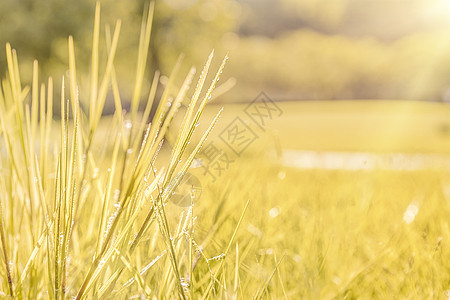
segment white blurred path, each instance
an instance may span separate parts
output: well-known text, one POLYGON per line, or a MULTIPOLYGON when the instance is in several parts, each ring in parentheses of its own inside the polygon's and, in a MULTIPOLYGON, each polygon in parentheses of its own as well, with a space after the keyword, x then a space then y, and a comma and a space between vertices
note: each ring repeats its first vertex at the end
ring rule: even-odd
POLYGON ((434 154, 415 154, 393 153, 385 153, 381 154, 375 153, 353 152, 318 152, 312 151, 284 150, 281 159, 282 165, 302 169, 315 169, 338 170, 372 170, 376 169, 383 170, 407 170, 411 171, 415 170, 432 169, 446 169, 450 170, 450 156, 434 154))

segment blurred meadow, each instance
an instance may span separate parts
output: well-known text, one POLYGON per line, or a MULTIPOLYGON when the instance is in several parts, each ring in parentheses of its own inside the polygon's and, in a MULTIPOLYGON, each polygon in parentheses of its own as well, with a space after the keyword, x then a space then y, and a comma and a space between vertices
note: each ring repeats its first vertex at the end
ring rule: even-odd
POLYGON ((152 2, 133 0, 87 0, 1 0, 0 5, 0 44, 5 50, 0 51, 0 232, 1 238, 0 297, 35 299, 383 299, 450 299, 450 0, 157 0, 152 2))

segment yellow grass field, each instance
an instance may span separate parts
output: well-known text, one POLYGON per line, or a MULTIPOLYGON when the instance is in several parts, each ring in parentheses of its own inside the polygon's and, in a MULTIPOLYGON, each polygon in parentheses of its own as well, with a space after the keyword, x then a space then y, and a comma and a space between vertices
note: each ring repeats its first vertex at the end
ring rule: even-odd
POLYGON ((154 5, 152 1, 144 12, 137 57, 135 81, 131 102, 125 114, 114 66, 121 22, 117 22, 112 34, 107 33, 105 53, 100 56, 100 2, 96 6, 88 90, 80 92, 76 66, 74 38, 68 38, 68 70, 59 87, 50 79, 39 78, 39 63, 33 62, 32 85, 21 84, 17 52, 6 44, 7 69, 0 90, 0 297, 7 299, 353 299, 450 299, 450 108, 447 104, 403 101, 325 101, 280 103, 263 97, 250 104, 225 105, 222 115, 217 114, 222 105, 209 103, 228 57, 212 72, 213 51, 199 76, 193 69, 187 72, 183 85, 177 88, 179 62, 171 78, 162 78, 156 72, 149 91, 144 85, 154 5), (105 101, 116 110, 113 117, 104 116, 105 101), (216 74, 211 81, 207 72, 216 74))
MULTIPOLYGON (((282 112, 281 117, 273 116, 271 120, 267 119, 269 135, 278 135, 282 148, 321 151, 350 151, 388 153, 392 152, 415 153, 429 153, 450 154, 450 105, 445 103, 430 103, 415 101, 389 100, 341 100, 337 101, 316 101, 284 102, 276 103, 282 112)), ((214 134, 227 125, 237 116, 250 123, 252 122, 244 111, 247 104, 229 105, 225 104, 223 115, 214 134)), ((221 104, 211 105, 206 112, 211 115, 219 109, 221 104)))
MULTIPOLYGON (((213 236, 207 251, 210 256, 218 255, 239 215, 248 199, 250 203, 233 249, 237 254, 227 261, 227 279, 234 283, 227 297, 250 298, 257 291, 267 299, 287 298, 292 299, 447 299, 450 295, 450 173, 447 168, 436 166, 413 170, 378 170, 300 169, 280 164, 281 158, 275 156, 277 144, 281 151, 288 149, 317 151, 379 153, 418 153, 437 156, 443 161, 449 160, 450 140, 448 126, 450 119, 450 109, 446 104, 391 101, 324 101, 322 102, 278 103, 283 112, 282 116, 273 119, 263 131, 248 123, 261 138, 222 172, 213 183, 204 166, 191 170, 203 180, 203 193, 194 207, 198 214, 198 236, 213 236), (211 227, 217 218, 216 214, 223 215, 223 226, 211 227)), ((227 150, 218 136, 237 115, 245 120, 244 105, 225 106, 224 115, 213 134, 213 142, 227 150)), ((214 111, 217 107, 211 106, 209 112, 214 111)))

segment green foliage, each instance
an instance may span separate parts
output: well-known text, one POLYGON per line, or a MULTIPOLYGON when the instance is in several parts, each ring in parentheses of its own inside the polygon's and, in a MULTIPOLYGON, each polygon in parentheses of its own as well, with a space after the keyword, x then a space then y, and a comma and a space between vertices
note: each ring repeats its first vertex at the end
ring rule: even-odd
MULTIPOLYGON (((204 51, 213 47, 221 47, 221 41, 224 33, 236 30, 239 16, 239 5, 233 1, 216 0, 212 1, 200 0, 202 1, 191 1, 193 4, 183 9, 174 9, 166 3, 171 1, 156 1, 156 9, 158 12, 155 16, 155 29, 153 43, 153 49, 160 65, 156 67, 164 72, 169 71, 169 67, 173 64, 174 60, 180 53, 184 53, 189 59, 196 63, 200 63, 203 57, 208 54, 204 51)), ((172 1, 182 3, 184 1, 172 1)))
MULTIPOLYGON (((10 43, 18 51, 23 63, 20 67, 22 78, 26 81, 31 81, 32 73, 30 66, 35 58, 41 63, 40 75, 44 77, 54 76, 59 86, 59 74, 64 74, 67 70, 68 55, 65 49, 67 35, 73 35, 76 41, 75 50, 77 57, 79 83, 83 91, 89 89, 90 44, 92 39, 93 12, 95 0, 66 1, 58 0, 17 1, 7 0, 0 2, 0 44, 10 43)), ((179 55, 185 53, 189 65, 201 65, 208 51, 219 44, 224 33, 235 29, 239 11, 234 0, 194 1, 188 5, 181 5, 185 1, 156 1, 156 13, 153 22, 153 36, 149 47, 150 53, 146 64, 152 71, 159 70, 164 74, 169 74, 179 55)), ((144 6, 144 1, 136 0, 102 0, 103 11, 100 31, 105 34, 105 25, 113 26, 117 18, 121 20, 123 25, 121 29, 121 42, 117 50, 115 64, 124 102, 129 105, 133 91, 130 87, 134 85, 133 79, 135 66, 129 57, 135 57, 139 41, 138 33, 141 27, 140 16, 144 6)), ((0 69, 6 69, 6 57, 0 52, 0 69)), ((144 76, 144 89, 150 88, 152 76, 144 76)), ((105 49, 105 43, 100 43, 99 48, 101 52, 105 49)), ((105 63, 101 56, 100 63, 105 63)), ((108 111, 114 110, 108 106, 108 111)))

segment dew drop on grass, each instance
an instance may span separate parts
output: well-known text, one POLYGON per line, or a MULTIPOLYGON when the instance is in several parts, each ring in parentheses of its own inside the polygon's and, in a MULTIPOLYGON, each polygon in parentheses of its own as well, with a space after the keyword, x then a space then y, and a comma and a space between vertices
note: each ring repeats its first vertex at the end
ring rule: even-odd
POLYGON ((201 159, 194 159, 191 165, 192 168, 196 168, 201 167, 204 165, 203 162, 203 160, 201 159))
POLYGON ((184 288, 188 288, 189 286, 189 282, 183 277, 180 278, 181 284, 183 287, 184 288))
POLYGON ((113 200, 116 202, 118 201, 120 194, 120 190, 118 189, 117 188, 114 192, 113 200))
POLYGON ((13 261, 9 261, 8 264, 9 264, 9 268, 11 273, 11 276, 14 277, 15 272, 14 263, 13 261))
POLYGON ((293 260, 298 263, 302 260, 301 256, 297 254, 296 253, 293 257, 293 260))
POLYGON ((262 231, 258 228, 253 225, 254 224, 249 224, 247 228, 248 231, 255 236, 259 238, 261 238, 263 235, 262 231))
POLYGON ((336 276, 333 277, 333 282, 337 285, 338 285, 342 282, 340 278, 336 276))
POLYGON ((416 202, 412 202, 407 208, 404 214, 403 219, 405 223, 409 224, 413 222, 419 210, 419 204, 416 202))
POLYGON ((272 208, 269 211, 269 216, 272 218, 276 218, 281 212, 281 208, 277 206, 272 208))
POLYGON ((214 257, 208 259, 208 261, 217 261, 221 260, 225 258, 225 254, 223 253, 220 254, 214 257))
POLYGON ((105 231, 105 236, 107 235, 111 228, 114 221, 117 216, 118 210, 116 209, 112 215, 108 218, 107 225, 105 231))
POLYGON ((129 149, 128 148, 126 152, 128 155, 132 154, 133 150, 130 148, 129 149))
POLYGON ((94 170, 93 177, 93 179, 96 179, 98 177, 99 173, 99 169, 97 166, 94 170))
POLYGON ((281 180, 285 179, 286 175, 286 172, 282 171, 281 170, 278 174, 278 178, 281 180))
POLYGON ((98 267, 99 268, 101 269, 105 264, 106 262, 107 261, 103 259, 101 260, 100 261, 98 267))
POLYGON ((132 128, 132 122, 130 120, 126 120, 124 123, 126 129, 128 130, 132 128))

